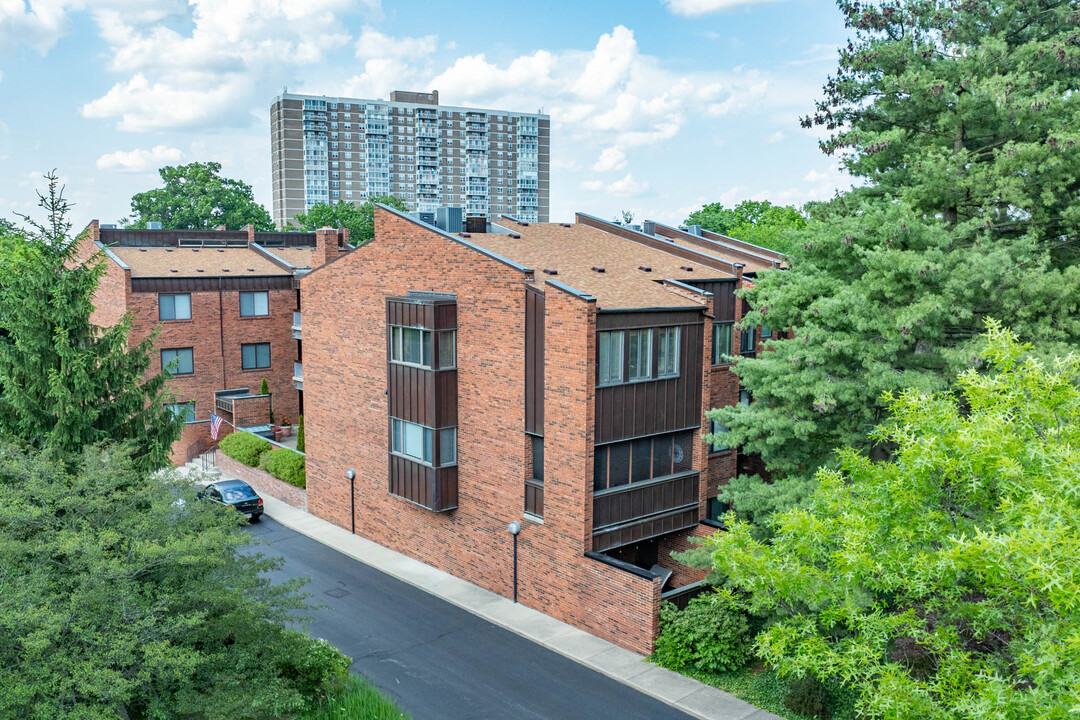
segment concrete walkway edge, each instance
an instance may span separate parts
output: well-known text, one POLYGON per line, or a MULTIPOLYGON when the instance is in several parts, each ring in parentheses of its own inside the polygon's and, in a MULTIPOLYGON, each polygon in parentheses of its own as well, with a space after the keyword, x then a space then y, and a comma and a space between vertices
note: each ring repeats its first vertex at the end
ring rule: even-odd
POLYGON ((286 527, 499 626, 524 637, 600 673, 702 720, 781 720, 776 715, 766 712, 727 693, 646 661, 644 657, 551 617, 371 541, 267 495, 264 499, 266 514, 286 527))

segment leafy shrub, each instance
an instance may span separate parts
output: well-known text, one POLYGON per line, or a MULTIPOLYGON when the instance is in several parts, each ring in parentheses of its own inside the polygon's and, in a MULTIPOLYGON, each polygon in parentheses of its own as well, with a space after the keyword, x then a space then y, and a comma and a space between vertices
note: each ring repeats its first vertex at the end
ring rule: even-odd
POLYGON ((794 713, 817 719, 827 720, 831 717, 831 708, 832 700, 830 692, 820 680, 814 675, 807 675, 793 683, 784 699, 784 706, 794 713))
POLYGON ((297 438, 296 449, 299 452, 305 452, 305 438, 304 419, 302 414, 298 418, 297 438))
POLYGON ((654 659, 660 665, 676 670, 688 667, 701 671, 714 672, 733 671, 745 665, 751 657, 751 641, 747 616, 733 606, 731 598, 723 593, 713 592, 694 598, 682 612, 669 602, 663 602, 661 609, 661 633, 656 643, 654 659))
POLYGON ((299 488, 306 488, 306 465, 304 456, 288 448, 275 448, 264 455, 259 465, 275 477, 299 488))
POLYGON ((248 432, 235 432, 228 435, 220 441, 219 446, 224 454, 248 466, 255 467, 260 466, 260 457, 271 449, 271 444, 265 439, 248 432))

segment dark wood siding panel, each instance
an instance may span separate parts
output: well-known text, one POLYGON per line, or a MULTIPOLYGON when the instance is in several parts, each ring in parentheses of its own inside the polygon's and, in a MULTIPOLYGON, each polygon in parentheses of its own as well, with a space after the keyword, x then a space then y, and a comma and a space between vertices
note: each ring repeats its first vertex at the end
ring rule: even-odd
POLYGON ((688 508, 662 516, 619 528, 596 532, 593 536, 593 552, 602 552, 610 549, 693 527, 698 524, 698 512, 696 508, 688 508))
POLYGON ((597 316, 597 330, 602 331, 635 328, 668 326, 699 323, 703 312, 702 308, 689 307, 684 310, 644 311, 640 312, 610 312, 598 311, 597 316))
MULTIPOLYGON (((436 427, 436 400, 435 373, 420 368, 388 362, 388 403, 390 416, 431 427, 436 427)), ((456 395, 456 380, 453 388, 456 395)))
POLYGON ((191 292, 244 291, 275 290, 287 290, 293 287, 291 275, 274 276, 201 277, 165 277, 131 278, 132 293, 191 292))
POLYGON ((542 517, 544 513, 544 483, 533 480, 525 480, 525 512, 542 517))
POLYGON ((458 504, 458 466, 449 466, 435 470, 434 503, 429 507, 436 511, 442 511, 454 509, 458 504))
POLYGON ((434 327, 437 329, 453 329, 457 327, 457 307, 456 303, 443 303, 434 305, 434 327))
POLYGON ((444 371, 429 372, 433 377, 434 406, 433 411, 433 422, 431 426, 435 428, 456 426, 458 422, 458 387, 456 370, 448 370, 444 371))
POLYGON ((456 508, 458 493, 457 467, 433 468, 396 455, 391 455, 389 466, 389 492, 429 509, 439 512, 456 508))
POLYGON ((545 356, 544 352, 545 300, 544 294, 533 288, 526 288, 525 319, 525 432, 542 435, 544 431, 544 378, 545 356))
POLYGON ((689 505, 698 503, 698 473, 694 472, 662 480, 631 484, 615 489, 595 494, 593 501, 593 528, 600 530, 641 520, 657 514, 680 510, 689 505))
POLYGON ((699 314, 696 324, 681 325, 680 337, 679 375, 675 378, 661 379, 597 388, 595 397, 596 419, 595 443, 600 444, 629 438, 674 431, 700 425, 702 382, 702 367, 704 348, 704 325, 699 314))

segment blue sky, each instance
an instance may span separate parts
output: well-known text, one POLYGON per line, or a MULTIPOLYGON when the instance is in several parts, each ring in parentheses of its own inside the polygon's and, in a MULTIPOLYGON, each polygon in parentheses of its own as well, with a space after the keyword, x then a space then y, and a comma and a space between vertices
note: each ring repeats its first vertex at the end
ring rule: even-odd
POLYGON ((131 194, 158 186, 157 167, 180 162, 218 160, 225 174, 253 184, 257 201, 270 206, 269 104, 285 85, 292 92, 386 98, 391 89, 439 90, 443 104, 548 112, 552 117, 552 221, 570 219, 575 209, 610 218, 622 210, 675 223, 705 202, 764 198, 789 204, 824 198, 851 184, 817 148, 818 136, 799 127, 798 118, 810 112, 847 36, 839 13, 831 0, 658 0, 435 3, 387 0, 0 0, 0 217, 31 210, 42 171, 55 167, 67 183, 77 227, 94 217, 112 223, 129 213, 131 194))

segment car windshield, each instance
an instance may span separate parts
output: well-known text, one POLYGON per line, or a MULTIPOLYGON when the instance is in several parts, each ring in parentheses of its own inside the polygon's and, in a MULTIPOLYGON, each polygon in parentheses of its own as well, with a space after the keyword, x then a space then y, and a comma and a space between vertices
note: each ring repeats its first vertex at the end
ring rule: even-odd
POLYGON ((234 502, 246 499, 252 496, 249 493, 242 489, 224 489, 222 492, 223 499, 227 502, 234 502))

